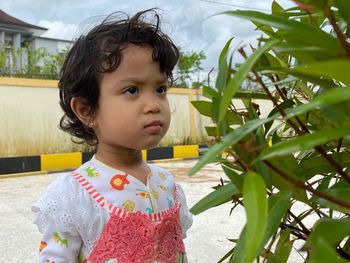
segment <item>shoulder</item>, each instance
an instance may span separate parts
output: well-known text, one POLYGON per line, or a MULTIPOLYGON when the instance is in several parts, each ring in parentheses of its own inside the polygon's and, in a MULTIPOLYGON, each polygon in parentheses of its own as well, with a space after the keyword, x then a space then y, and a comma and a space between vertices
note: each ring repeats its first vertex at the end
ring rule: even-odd
POLYGON ((165 181, 174 181, 174 177, 172 173, 166 169, 158 165, 152 164, 148 164, 149 166, 152 170, 152 174, 157 177, 159 177, 160 180, 165 181))
POLYGON ((31 209, 35 215, 34 223, 37 224, 40 232, 45 232, 49 224, 53 224, 59 230, 63 232, 68 232, 74 236, 78 234, 77 230, 77 226, 84 223, 89 218, 102 218, 103 209, 96 205, 91 197, 72 175, 70 172, 56 178, 47 188, 38 201, 31 206, 31 209))

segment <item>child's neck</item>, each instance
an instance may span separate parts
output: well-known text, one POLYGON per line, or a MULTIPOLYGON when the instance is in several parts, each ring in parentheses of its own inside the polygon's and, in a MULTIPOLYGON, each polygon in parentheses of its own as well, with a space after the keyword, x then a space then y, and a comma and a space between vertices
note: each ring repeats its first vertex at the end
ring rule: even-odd
POLYGON ((109 166, 115 169, 120 170, 132 175, 145 184, 147 184, 147 176, 149 173, 149 168, 146 163, 142 159, 142 152, 139 150, 118 150, 112 149, 114 150, 98 149, 94 157, 98 160, 109 166))
POLYGON ((119 150, 111 149, 104 149, 98 148, 96 153, 95 156, 98 160, 114 168, 119 169, 125 167, 132 167, 137 166, 143 163, 142 156, 142 152, 139 150, 134 150, 124 149, 126 150, 118 149, 119 150))

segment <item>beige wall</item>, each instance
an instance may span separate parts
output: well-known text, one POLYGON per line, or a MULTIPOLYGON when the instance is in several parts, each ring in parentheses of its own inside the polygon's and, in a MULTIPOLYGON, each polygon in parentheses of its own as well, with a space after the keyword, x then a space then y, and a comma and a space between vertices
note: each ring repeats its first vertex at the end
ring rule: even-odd
MULTIPOLYGON (((0 157, 25 156, 66 152, 85 151, 90 149, 85 145, 77 145, 71 142, 71 136, 58 129, 58 124, 62 114, 59 104, 58 97, 57 81, 49 80, 19 79, 17 78, 0 78, 0 157)), ((172 119, 168 133, 159 145, 164 146, 189 144, 206 143, 211 140, 207 135, 204 127, 213 125, 210 119, 201 115, 195 110, 190 101, 206 99, 201 94, 200 90, 174 88, 169 90, 169 101, 172 114, 172 119)), ((259 104, 263 116, 265 116, 271 111, 272 105, 262 100, 254 101, 259 104)), ((240 100, 232 100, 238 109, 244 107, 240 100)))
MULTIPOLYGON (((78 146, 71 142, 70 136, 57 128, 62 113, 58 103, 58 96, 57 81, 47 80, 19 79, 13 78, 0 78, 0 157, 25 156, 64 152, 72 152, 81 150, 85 150, 86 146, 78 146)), ((172 120, 168 133, 162 141, 160 145, 175 145, 187 143, 204 143, 209 140, 203 128, 203 124, 207 125, 210 124, 209 118, 203 117, 198 114, 190 103, 190 99, 196 99, 199 95, 195 94, 199 91, 186 89, 170 89, 169 94, 169 100, 172 113, 172 120)))

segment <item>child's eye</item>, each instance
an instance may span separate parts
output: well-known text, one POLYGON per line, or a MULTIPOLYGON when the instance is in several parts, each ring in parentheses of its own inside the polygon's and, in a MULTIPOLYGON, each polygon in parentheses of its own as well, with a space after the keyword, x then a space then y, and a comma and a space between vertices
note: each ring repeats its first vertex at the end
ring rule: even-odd
POLYGON ((157 88, 157 92, 161 94, 163 94, 167 92, 168 88, 168 87, 164 85, 165 86, 161 86, 157 88))
POLYGON ((137 94, 139 91, 137 87, 130 87, 123 93, 130 94, 137 94))

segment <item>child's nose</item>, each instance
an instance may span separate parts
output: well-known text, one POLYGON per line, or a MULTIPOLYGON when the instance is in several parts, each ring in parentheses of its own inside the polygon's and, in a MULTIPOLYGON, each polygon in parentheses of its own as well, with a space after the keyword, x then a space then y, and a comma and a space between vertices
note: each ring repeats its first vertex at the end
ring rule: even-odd
POLYGON ((161 111, 161 105, 157 99, 158 98, 150 97, 145 101, 145 105, 144 109, 145 113, 157 113, 161 111))

